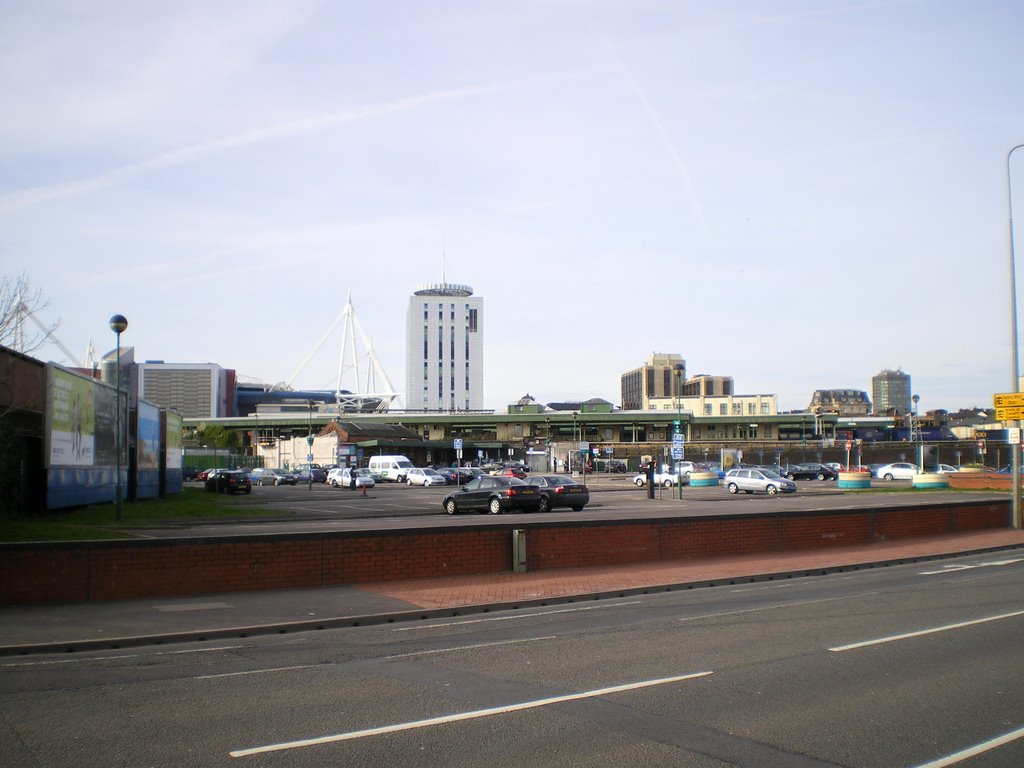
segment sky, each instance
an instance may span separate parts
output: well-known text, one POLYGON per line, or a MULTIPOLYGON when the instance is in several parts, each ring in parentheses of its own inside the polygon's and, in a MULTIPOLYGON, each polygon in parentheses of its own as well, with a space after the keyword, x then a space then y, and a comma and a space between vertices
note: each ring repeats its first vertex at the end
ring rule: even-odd
MULTIPOLYGON (((1024 151, 1007 153, 1024 140, 1024 5, 1015 0, 807 1, 565 0, 464 0, 352 2, 332 0, 0 0, 0 275, 26 275, 48 302, 39 317, 82 362, 90 342, 100 355, 114 348, 111 315, 128 317, 121 344, 134 347, 136 361, 215 362, 245 377, 314 389, 366 389, 369 354, 358 344, 359 381, 340 327, 320 344, 349 300, 381 366, 398 392, 405 386, 405 310, 415 288, 442 280, 469 285, 484 302, 484 404, 499 411, 528 393, 541 403, 598 398, 620 403, 620 376, 656 353, 681 353, 689 373, 733 376, 737 394, 776 394, 780 410, 805 409, 816 389, 870 389, 871 377, 886 368, 909 373, 922 410, 991 406, 993 393, 1010 391, 1009 192, 1024 221, 1024 151)), ((36 356, 71 364, 58 347, 48 344, 36 356)))

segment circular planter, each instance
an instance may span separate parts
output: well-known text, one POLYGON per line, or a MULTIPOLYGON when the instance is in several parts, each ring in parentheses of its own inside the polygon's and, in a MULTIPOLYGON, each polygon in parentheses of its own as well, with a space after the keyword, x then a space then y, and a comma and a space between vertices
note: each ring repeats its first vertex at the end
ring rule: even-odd
POLYGON ((947 475, 939 473, 920 473, 914 475, 912 479, 912 487, 926 489, 949 488, 949 479, 947 475))
POLYGON ((987 470, 983 467, 961 466, 958 470, 958 475, 959 473, 968 474, 985 474, 987 470))
POLYGON ((867 472, 847 472, 839 471, 837 483, 839 489, 865 489, 871 487, 871 474, 867 472))
POLYGON ((706 472, 696 471, 690 473, 690 487, 702 487, 715 486, 719 484, 719 477, 717 472, 706 472))

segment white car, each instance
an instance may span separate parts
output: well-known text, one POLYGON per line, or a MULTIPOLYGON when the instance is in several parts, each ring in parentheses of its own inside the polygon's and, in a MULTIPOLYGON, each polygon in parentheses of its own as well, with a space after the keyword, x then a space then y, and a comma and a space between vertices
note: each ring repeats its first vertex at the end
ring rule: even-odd
MULTIPOLYGON (((676 484, 677 478, 676 474, 664 472, 655 472, 654 477, 654 484, 657 486, 668 487, 672 487, 676 484)), ((645 487, 647 480, 647 473, 640 473, 633 478, 632 482, 639 487, 645 487)), ((682 485, 689 485, 689 473, 682 474, 682 485)))
POLYGON ((879 479, 890 481, 896 479, 912 479, 918 472, 918 468, 916 464, 905 462, 897 462, 879 466, 875 472, 875 477, 879 479))
MULTIPOLYGON (((334 487, 351 488, 352 469, 348 468, 336 468, 329 471, 327 477, 327 483, 334 487)), ((363 474, 363 470, 354 470, 356 477, 356 488, 371 488, 375 486, 375 482, 373 478, 369 473, 363 474)))
POLYGON ((430 486, 437 485, 443 486, 447 484, 446 478, 431 468, 413 468, 407 470, 405 480, 408 485, 430 486))
POLYGON ((936 468, 935 472, 944 474, 955 473, 960 470, 958 468, 951 465, 939 463, 936 468))

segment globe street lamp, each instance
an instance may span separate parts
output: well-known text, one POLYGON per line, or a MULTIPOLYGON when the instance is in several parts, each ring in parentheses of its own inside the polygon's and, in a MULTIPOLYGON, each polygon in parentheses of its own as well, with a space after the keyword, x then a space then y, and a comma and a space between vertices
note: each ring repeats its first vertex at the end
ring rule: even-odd
POLYGON ((115 407, 115 430, 116 474, 116 492, 115 503, 116 521, 121 522, 123 511, 123 500, 121 478, 122 437, 121 418, 121 399, 120 376, 121 367, 120 356, 120 334, 126 330, 129 321, 122 315, 118 314, 110 317, 109 326, 116 334, 115 383, 116 398, 115 407))

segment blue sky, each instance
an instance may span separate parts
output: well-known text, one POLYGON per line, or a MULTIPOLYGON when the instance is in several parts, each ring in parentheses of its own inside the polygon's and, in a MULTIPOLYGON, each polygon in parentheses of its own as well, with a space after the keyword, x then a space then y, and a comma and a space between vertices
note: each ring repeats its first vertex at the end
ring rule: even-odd
MULTIPOLYGON (((28 275, 50 302, 43 319, 62 323, 57 336, 72 351, 113 348, 109 316, 124 313, 137 359, 216 363, 270 382, 289 380, 351 298, 358 318, 396 389, 404 385, 404 330, 407 299, 419 284, 446 280, 471 285, 485 303, 485 405, 500 409, 528 392, 542 402, 597 397, 619 402, 619 376, 656 352, 680 352, 692 374, 732 375, 739 393, 776 393, 782 409, 803 408, 816 388, 870 388, 871 375, 898 366, 911 375, 923 409, 990 406, 992 394, 1010 389, 1006 154, 1024 139, 1024 6, 1015 2, 687 2, 552 0, 385 2, 0 0, 0 273, 28 275)), ((332 388, 338 380, 340 332, 294 378, 296 388, 332 388)), ((1013 158, 1015 204, 1024 207, 1024 149, 1013 158)), ((42 357, 64 359, 52 346, 42 357)))

